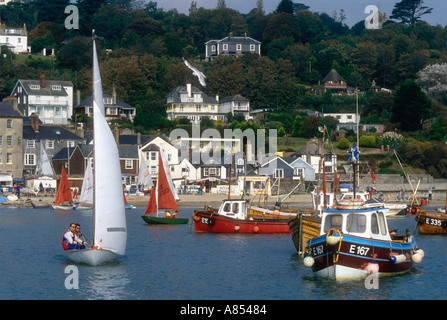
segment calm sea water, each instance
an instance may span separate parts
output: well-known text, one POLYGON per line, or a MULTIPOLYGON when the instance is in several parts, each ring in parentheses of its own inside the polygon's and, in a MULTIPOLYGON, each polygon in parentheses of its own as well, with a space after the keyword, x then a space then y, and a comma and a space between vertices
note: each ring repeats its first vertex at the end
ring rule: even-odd
MULTIPOLYGON (((315 278, 311 270, 304 266, 293 245, 290 235, 238 235, 196 234, 188 225, 166 226, 152 226, 145 224, 141 217, 144 207, 127 211, 128 234, 127 252, 114 263, 96 267, 77 265, 79 276, 79 289, 66 289, 65 281, 69 274, 65 267, 72 265, 61 247, 61 239, 70 222, 79 222, 86 236, 91 239, 91 212, 85 211, 62 212, 49 209, 9 208, 0 206, 0 300, 90 300, 107 299, 140 300, 307 300, 364 299, 368 300, 393 299, 444 299, 447 295, 447 274, 444 269, 447 264, 447 237, 415 235, 417 243, 425 252, 425 258, 407 274, 379 279, 379 289, 366 289, 364 281, 337 282, 315 278)), ((414 217, 388 219, 389 225, 403 231, 407 228, 414 232, 415 226, 414 217)), ((182 208, 181 216, 191 217, 192 208, 182 208)))

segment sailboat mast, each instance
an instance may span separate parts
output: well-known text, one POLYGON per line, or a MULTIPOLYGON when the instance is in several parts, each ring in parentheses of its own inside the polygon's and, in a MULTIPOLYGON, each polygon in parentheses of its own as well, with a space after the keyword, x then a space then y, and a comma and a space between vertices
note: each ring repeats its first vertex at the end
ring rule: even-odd
MULTIPOLYGON (((92 226, 93 230, 92 231, 93 245, 95 245, 96 241, 95 237, 96 207, 96 189, 95 187, 97 179, 96 174, 96 164, 95 160, 96 158, 96 154, 95 141, 96 143, 95 134, 95 121, 93 121, 93 165, 92 169, 93 173, 93 221, 92 226)), ((95 67, 93 64, 92 73, 92 93, 93 101, 92 99, 93 113, 92 115, 94 119, 94 108, 95 108, 94 104, 96 103, 95 94, 95 67)), ((96 55, 95 37, 94 30, 92 30, 93 50, 93 55, 96 55)), ((95 61, 94 59, 94 63, 95 65, 95 61)))

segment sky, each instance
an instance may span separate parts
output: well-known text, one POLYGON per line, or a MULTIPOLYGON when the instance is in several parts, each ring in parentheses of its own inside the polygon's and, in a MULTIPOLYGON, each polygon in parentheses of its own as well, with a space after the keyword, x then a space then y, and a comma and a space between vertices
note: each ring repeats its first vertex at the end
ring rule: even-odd
MULTIPOLYGON (((339 13, 341 8, 345 10, 346 19, 345 23, 350 27, 360 21, 364 20, 370 14, 365 12, 365 8, 369 5, 376 5, 382 13, 385 12, 388 17, 390 16, 395 4, 402 0, 292 0, 296 3, 302 3, 308 6, 312 12, 326 13, 331 16, 335 12, 339 13)), ((423 5, 433 9, 431 14, 425 15, 421 19, 426 21, 431 25, 440 25, 444 27, 447 23, 447 0, 424 0, 423 5)), ((175 8, 181 13, 187 14, 192 0, 151 0, 157 3, 157 7, 167 11, 175 8)), ((256 5, 257 0, 225 0, 227 8, 235 9, 243 14, 249 13, 256 5)), ((263 0, 265 13, 270 13, 275 10, 281 0, 263 0)), ((193 0, 197 2, 197 7, 203 7, 207 9, 214 9, 217 5, 217 0, 193 0)))

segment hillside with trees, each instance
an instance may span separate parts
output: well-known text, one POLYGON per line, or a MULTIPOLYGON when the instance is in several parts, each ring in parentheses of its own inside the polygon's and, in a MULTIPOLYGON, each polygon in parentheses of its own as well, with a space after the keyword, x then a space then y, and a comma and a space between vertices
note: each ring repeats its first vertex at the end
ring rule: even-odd
MULTIPOLYGON (((91 29, 101 38, 98 44, 104 91, 111 92, 114 85, 119 99, 138 108, 134 125, 125 122, 121 126, 133 126, 138 132, 150 132, 157 129, 169 131, 178 124, 166 118, 166 96, 173 89, 189 80, 208 95, 230 96, 240 94, 250 100, 252 109, 266 107, 275 109, 267 123, 257 124, 267 128, 275 128, 287 136, 309 138, 322 135, 318 128, 322 124, 335 129, 333 120, 308 116, 302 110, 333 112, 356 112, 356 95, 337 95, 330 92, 315 94, 310 88, 318 84, 331 69, 336 69, 351 87, 359 89, 359 109, 364 123, 383 123, 390 132, 397 131, 407 139, 398 146, 410 164, 424 168, 436 178, 447 176, 447 120, 445 87, 447 82, 444 71, 447 67, 447 30, 445 26, 431 26, 423 19, 432 12, 422 1, 402 0, 396 4, 389 20, 378 30, 366 29, 363 19, 350 28, 344 23, 346 17, 343 10, 331 15, 313 12, 305 5, 287 0, 278 0, 277 10, 269 14, 264 13, 262 0, 246 15, 227 7, 224 0, 216 0, 216 9, 203 9, 192 0, 188 15, 172 10, 166 11, 153 1, 143 5, 137 0, 76 0, 80 15, 79 29, 66 29, 64 10, 70 0, 35 0, 27 3, 12 2, 0 7, 0 16, 3 27, 27 27, 33 55, 23 57, 10 54, 6 47, 2 47, 3 59, 0 59, 0 94, 2 98, 9 95, 18 78, 38 78, 43 71, 48 78, 71 81, 81 92, 82 99, 91 95, 91 29), (220 56, 212 61, 205 61, 205 42, 211 39, 222 39, 231 33, 236 36, 245 35, 262 42, 262 56, 247 54, 242 57, 220 56), (203 88, 182 61, 184 56, 207 75, 207 87, 203 88), (55 58, 36 55, 47 47, 55 49, 55 58), (391 91, 374 92, 369 89, 373 81, 380 87, 391 91)), ((242 124, 236 117, 230 127, 252 126, 256 124, 242 124)), ((381 137, 377 137, 376 144, 382 143, 381 137)))

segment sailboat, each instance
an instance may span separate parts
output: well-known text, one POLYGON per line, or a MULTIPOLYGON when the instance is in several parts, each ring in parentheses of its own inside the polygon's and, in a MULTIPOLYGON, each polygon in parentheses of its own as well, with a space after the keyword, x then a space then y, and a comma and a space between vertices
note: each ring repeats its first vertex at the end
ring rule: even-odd
POLYGON ((153 186, 153 183, 150 174, 149 170, 148 170, 146 162, 143 156, 141 154, 140 159, 140 163, 138 179, 138 185, 140 190, 138 190, 144 194, 150 194, 152 190, 153 186))
POLYGON ((61 177, 57 193, 56 198, 53 205, 52 206, 53 209, 58 210, 74 210, 75 206, 73 205, 73 201, 70 187, 67 175, 66 174, 64 167, 62 167, 61 173, 61 177))
POLYGON ((176 215, 179 210, 177 203, 178 197, 173 186, 166 159, 163 152, 160 149, 159 154, 159 165, 158 178, 151 193, 146 210, 142 218, 147 224, 185 224, 188 222, 188 218, 177 218, 176 215), (159 217, 159 208, 166 210, 165 217, 159 217))
POLYGON ((129 203, 127 200, 127 199, 124 192, 124 185, 123 187, 123 191, 124 205, 125 209, 135 209, 136 207, 130 204, 129 203))
POLYGON ((89 158, 87 166, 85 172, 83 182, 81 189, 81 193, 78 205, 76 207, 77 210, 85 210, 92 209, 93 207, 93 196, 94 198, 93 189, 94 186, 93 181, 92 159, 90 158, 89 158))
POLYGON ((114 137, 105 119, 105 115, 100 75, 95 42, 93 39, 93 116, 94 134, 93 132, 94 149, 94 190, 93 227, 93 246, 86 249, 68 251, 70 260, 77 262, 86 263, 94 266, 115 260, 116 256, 125 254, 127 238, 127 229, 122 188, 121 171, 118 150, 114 137))

